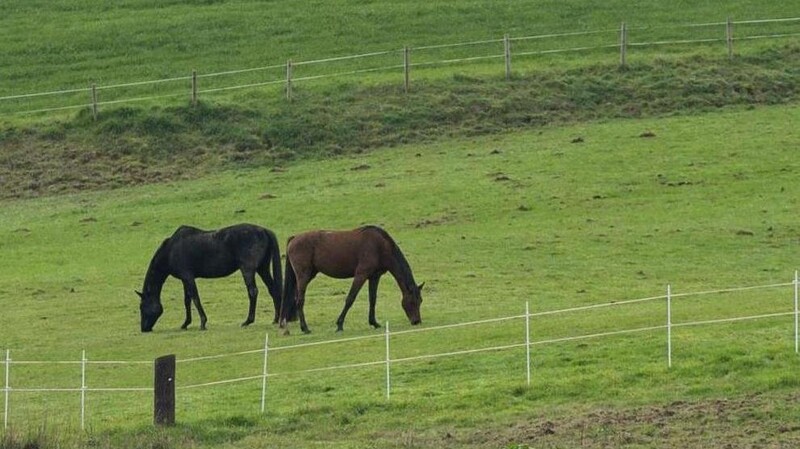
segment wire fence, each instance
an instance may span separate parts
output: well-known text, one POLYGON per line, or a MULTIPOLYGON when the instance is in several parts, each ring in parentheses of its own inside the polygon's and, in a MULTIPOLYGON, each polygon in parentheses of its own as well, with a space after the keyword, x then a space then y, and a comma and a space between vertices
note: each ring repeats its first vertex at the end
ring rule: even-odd
POLYGON ((716 22, 654 27, 629 27, 624 21, 618 29, 592 30, 513 37, 508 35, 495 39, 411 47, 302 61, 287 61, 266 66, 206 73, 193 72, 185 76, 103 85, 94 84, 84 87, 0 96, 0 116, 14 116, 90 109, 95 119, 101 106, 157 101, 162 102, 182 98, 196 104, 200 97, 226 92, 277 87, 282 89, 286 98, 291 100, 295 83, 325 79, 382 74, 398 77, 401 73, 405 92, 411 90, 411 70, 502 60, 507 80, 512 76, 512 61, 528 60, 538 57, 568 53, 617 50, 611 55, 623 66, 627 65, 631 49, 655 48, 662 52, 666 47, 684 48, 689 45, 718 45, 733 59, 737 42, 800 37, 800 17, 716 22))
MULTIPOLYGON (((251 375, 176 385, 176 390, 181 391, 258 381, 261 385, 260 412, 265 412, 269 379, 342 370, 354 370, 366 367, 385 366, 385 396, 388 401, 392 395, 392 367, 403 363, 517 349, 525 349, 525 377, 527 385, 532 385, 532 348, 545 345, 623 335, 660 332, 665 332, 665 356, 667 367, 672 368, 673 341, 672 330, 676 328, 691 327, 793 316, 794 352, 800 354, 800 282, 797 270, 791 282, 765 285, 738 287, 687 293, 673 293, 671 286, 667 286, 665 294, 643 298, 609 302, 531 313, 527 302, 523 314, 424 328, 417 328, 392 332, 387 321, 383 334, 370 335, 281 346, 270 346, 268 333, 261 348, 236 352, 175 360, 180 365, 195 363, 217 363, 221 360, 249 355, 259 355, 259 364, 250 367, 251 375), (665 303, 662 316, 663 324, 618 329, 536 340, 531 338, 531 319, 609 308, 617 308, 658 301, 665 303), (789 307, 788 293, 784 311, 711 319, 674 321, 673 299, 725 294, 755 290, 781 289, 792 287, 792 308, 789 307), (479 348, 393 357, 402 346, 403 339, 411 335, 440 332, 447 329, 466 328, 495 323, 524 321, 524 339, 512 343, 479 348), (279 352, 299 353, 298 358, 302 358, 302 349, 327 345, 339 345, 370 340, 383 346, 384 358, 343 364, 334 364, 308 369, 276 371, 269 364, 269 356, 279 352)), ((90 387, 87 382, 87 367, 122 365, 151 367, 153 361, 113 361, 89 360, 83 350, 80 360, 40 361, 30 360, 13 360, 11 350, 7 349, 2 363, 4 367, 4 429, 9 425, 12 399, 27 393, 77 393, 80 398, 80 427, 84 430, 86 423, 86 398, 88 393, 153 393, 154 386, 150 385, 127 387, 90 387), (11 385, 12 367, 23 365, 56 365, 79 366, 80 385, 68 387, 16 387, 11 385)), ((181 378, 181 369, 176 377, 181 378)), ((359 355, 367 355, 363 350, 359 355)))

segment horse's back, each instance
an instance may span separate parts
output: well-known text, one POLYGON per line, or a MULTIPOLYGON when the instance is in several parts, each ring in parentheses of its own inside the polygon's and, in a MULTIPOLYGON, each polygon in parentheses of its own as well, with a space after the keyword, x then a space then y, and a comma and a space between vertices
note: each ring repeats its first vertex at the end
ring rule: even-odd
POLYGON ((208 231, 190 226, 182 226, 172 235, 170 260, 174 271, 184 276, 193 275, 199 277, 221 277, 229 275, 241 267, 256 268, 264 262, 272 252, 278 250, 273 233, 265 228, 249 224, 238 224, 229 227, 208 231))
POLYGON ((382 236, 369 231, 365 232, 364 227, 352 230, 338 231, 318 230, 301 233, 290 238, 287 244, 286 253, 296 268, 318 271, 335 278, 348 278, 353 276, 357 270, 367 268, 381 271, 383 267, 383 254, 386 248, 386 243, 382 236))

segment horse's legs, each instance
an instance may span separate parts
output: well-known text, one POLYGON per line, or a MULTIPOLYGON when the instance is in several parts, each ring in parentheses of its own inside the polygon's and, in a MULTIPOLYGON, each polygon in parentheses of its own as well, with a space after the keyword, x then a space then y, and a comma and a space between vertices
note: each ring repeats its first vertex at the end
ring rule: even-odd
POLYGON ((311 333, 307 325, 304 314, 304 306, 305 298, 307 287, 313 276, 308 279, 298 276, 297 280, 297 284, 296 301, 298 317, 300 322, 301 331, 306 334, 311 333))
POLYGON ((279 319, 281 304, 281 292, 277 290, 277 284, 270 274, 267 265, 263 265, 258 270, 259 276, 267 287, 270 294, 273 299, 274 307, 274 317, 273 324, 278 323, 279 319))
POLYGON ((380 279, 380 275, 377 275, 369 279, 369 285, 368 283, 369 291, 369 324, 375 328, 380 328, 381 326, 377 321, 375 316, 375 312, 377 296, 377 292, 378 286, 380 279))
POLYGON ((181 327, 184 330, 188 328, 192 321, 191 310, 192 293, 192 289, 190 285, 185 281, 183 281, 184 291, 185 318, 185 320, 181 327))
POLYGON ((353 304, 356 298, 366 279, 363 275, 356 274, 354 278, 352 283, 351 288, 347 296, 344 307, 342 311, 337 320, 337 332, 343 331, 343 324, 347 313, 353 304))
POLYGON ((185 329, 191 322, 191 308, 189 304, 190 299, 194 304, 197 309, 200 316, 201 323, 200 328, 202 330, 206 330, 207 317, 201 304, 196 284, 194 278, 183 280, 186 310, 186 320, 181 329, 185 329))
POLYGON ((258 290, 255 280, 255 273, 253 270, 249 270, 242 268, 242 273, 248 294, 249 302, 249 307, 247 319, 242 324, 243 327, 248 325, 254 322, 257 302, 258 290))

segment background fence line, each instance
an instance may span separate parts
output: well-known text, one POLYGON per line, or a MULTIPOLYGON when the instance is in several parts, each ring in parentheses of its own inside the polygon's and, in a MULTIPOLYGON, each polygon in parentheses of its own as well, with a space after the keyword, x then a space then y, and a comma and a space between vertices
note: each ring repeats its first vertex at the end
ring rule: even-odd
MULTIPOLYGON (((532 374, 531 348, 535 346, 605 337, 667 330, 667 366, 672 367, 672 328, 709 325, 789 316, 794 315, 794 327, 795 353, 800 353, 800 277, 795 270, 793 282, 700 291, 674 294, 671 285, 667 285, 665 295, 531 313, 526 301, 525 314, 424 328, 391 332, 387 321, 384 333, 378 334, 274 347, 269 347, 269 335, 265 336, 264 347, 259 349, 176 360, 181 363, 216 360, 221 358, 263 353, 262 374, 177 386, 181 391, 257 380, 261 380, 261 412, 265 410, 268 378, 385 365, 386 399, 391 398, 391 364, 522 348, 526 348, 526 382, 530 386, 532 374), (666 324, 585 334, 531 341, 531 318, 617 306, 621 306, 666 299, 666 324), (395 358, 391 357, 391 338, 413 333, 436 331, 516 320, 525 319, 525 342, 487 347, 395 358), (682 298, 764 289, 772 289, 793 286, 793 311, 779 312, 754 315, 673 323, 671 306, 673 298, 682 298), (346 343, 383 337, 385 348, 385 359, 366 362, 328 366, 302 370, 268 373, 268 356, 270 352, 290 350, 337 343, 346 343)), ((55 392, 80 393, 80 428, 85 429, 86 397, 87 393, 104 392, 118 393, 127 392, 153 392, 153 386, 120 388, 110 387, 94 388, 87 385, 86 377, 87 365, 135 365, 152 364, 152 361, 94 361, 87 359, 85 349, 78 361, 60 360, 54 361, 12 360, 10 349, 6 349, 4 364, 5 379, 3 391, 4 395, 4 429, 8 427, 10 410, 10 398, 12 393, 46 393, 55 392), (10 383, 11 365, 80 365, 80 386, 55 388, 13 388, 10 383)))
POLYGON ((410 69, 495 59, 506 59, 506 78, 510 79, 512 54, 516 57, 522 57, 594 50, 620 49, 620 64, 625 66, 627 59, 627 48, 636 48, 671 45, 704 44, 727 42, 728 57, 733 57, 733 42, 762 39, 777 39, 800 36, 800 32, 779 32, 750 35, 733 33, 733 25, 781 24, 800 23, 800 17, 790 17, 717 22, 649 27, 631 27, 623 21, 622 28, 568 32, 514 37, 506 35, 502 38, 401 48, 397 49, 300 61, 289 60, 284 64, 275 64, 258 67, 199 74, 194 71, 192 75, 81 88, 77 88, 0 96, 0 104, 10 100, 22 100, 51 96, 86 93, 86 103, 19 110, 1 113, 5 115, 20 115, 90 108, 94 111, 101 106, 184 97, 196 103, 198 95, 244 89, 250 89, 272 85, 286 84, 286 97, 291 99, 291 86, 293 82, 315 80, 403 69, 405 73, 404 88, 408 91, 408 74, 410 69), (384 57, 393 55, 402 63, 323 74, 293 77, 293 67, 320 65, 379 57, 384 57), (510 44, 540 40, 607 34, 614 39, 613 43, 513 52, 510 44), (504 44, 505 48, 498 47, 496 54, 413 62, 409 58, 409 53, 489 45, 504 44), (630 41, 629 32, 636 32, 671 29, 693 29, 722 27, 718 37, 700 38, 647 40, 630 41), (178 93, 143 95, 113 100, 99 100, 96 93, 116 89, 171 83, 186 82, 185 91, 178 93), (197 80, 255 72, 276 71, 277 78, 265 81, 202 89, 198 89, 197 80))

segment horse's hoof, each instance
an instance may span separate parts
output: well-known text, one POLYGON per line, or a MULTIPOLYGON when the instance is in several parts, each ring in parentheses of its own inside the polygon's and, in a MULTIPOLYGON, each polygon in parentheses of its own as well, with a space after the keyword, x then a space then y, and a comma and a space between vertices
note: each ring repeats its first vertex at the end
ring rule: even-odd
POLYGON ((246 321, 241 324, 241 327, 245 327, 249 326, 252 322, 253 321, 246 321))
POLYGON ((286 336, 290 335, 290 331, 288 329, 284 329, 282 333, 282 335, 286 336))
POLYGON ((305 334, 309 334, 312 332, 308 329, 305 329, 301 331, 305 334))

